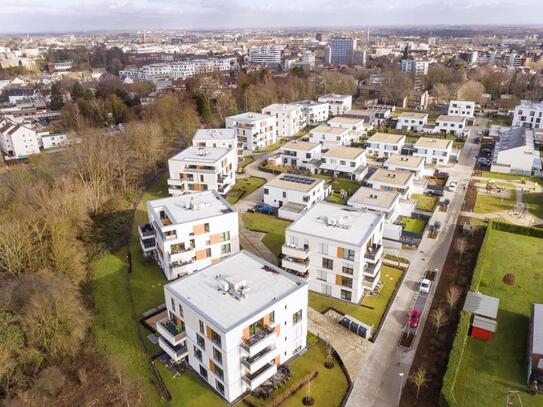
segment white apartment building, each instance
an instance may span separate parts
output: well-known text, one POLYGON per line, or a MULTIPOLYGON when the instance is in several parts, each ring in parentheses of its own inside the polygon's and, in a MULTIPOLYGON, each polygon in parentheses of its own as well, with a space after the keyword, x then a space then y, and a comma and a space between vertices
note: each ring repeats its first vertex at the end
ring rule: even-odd
POLYGON ((543 102, 538 103, 523 100, 520 105, 516 106, 514 111, 514 115, 512 123, 512 127, 522 127, 538 129, 539 128, 543 128, 543 102))
POLYGON ((364 123, 365 123, 364 119, 358 118, 349 117, 341 116, 337 116, 327 121, 327 124, 332 127, 336 127, 350 130, 355 131, 361 134, 365 132, 365 127, 364 123))
POLYGON ((383 168, 393 171, 404 171, 411 172, 414 176, 415 179, 422 179, 424 172, 424 166, 425 160, 421 157, 405 155, 395 154, 391 154, 388 158, 383 164, 383 168))
POLYGON ((448 163, 452 152, 453 142, 452 140, 440 139, 436 138, 420 137, 414 145, 414 151, 413 156, 417 157, 421 157, 425 159, 425 164, 444 164, 448 163))
POLYGON ((427 60, 411 59, 402 59, 400 68, 402 72, 406 72, 408 73, 413 72, 418 75, 427 75, 430 63, 431 62, 427 60))
POLYGON ((282 165, 288 165, 307 169, 313 172, 316 166, 320 164, 322 153, 322 147, 320 143, 314 143, 295 140, 291 142, 287 143, 280 147, 280 154, 282 165))
POLYGON ((302 105, 294 104, 272 104, 262 109, 263 114, 275 117, 276 121, 275 123, 276 135, 278 137, 292 137, 295 135, 305 127, 306 123, 302 105))
POLYGON ((263 46, 251 47, 249 51, 249 62, 255 64, 277 65, 281 63, 281 56, 283 51, 282 47, 274 45, 261 45, 263 46))
POLYGON ((320 172, 335 177, 340 177, 347 178, 352 180, 361 181, 368 172, 366 150, 358 148, 341 146, 332 148, 322 155, 322 162, 320 166, 320 172))
POLYGON ((475 102, 471 101, 467 101, 451 100, 449 104, 448 111, 448 116, 462 116, 468 119, 473 119, 475 114, 475 102))
POLYGON ((235 209, 215 191, 207 191, 202 193, 160 199, 147 202, 149 224, 139 225, 140 243, 141 247, 146 257, 153 256, 168 280, 176 279, 208 266, 227 256, 239 252, 238 214, 235 209))
POLYGON ((235 176, 237 168, 237 155, 235 149, 219 148, 197 147, 192 146, 182 151, 168 160, 169 172, 170 176, 168 180, 169 192, 172 196, 176 196, 184 194, 210 190, 214 190, 224 195, 229 191, 235 183, 235 176))
POLYGON ((225 127, 234 129, 238 141, 245 151, 249 152, 253 152, 275 143, 277 139, 275 126, 276 118, 272 116, 252 112, 248 112, 232 116, 226 117, 225 122, 225 127))
POLYGON ((348 200, 347 205, 358 209, 365 210, 385 215, 385 224, 394 224, 400 213, 400 193, 391 191, 377 190, 367 187, 360 187, 348 200))
POLYGON ((320 143, 324 150, 339 146, 347 146, 359 138, 359 134, 351 130, 325 125, 320 125, 310 131, 309 136, 309 141, 312 143, 320 143))
POLYGON ((47 149, 61 147, 68 145, 68 138, 66 134, 55 133, 53 134, 47 132, 38 134, 39 138, 38 140, 40 147, 43 147, 43 149, 47 149))
POLYGON ((436 120, 436 124, 434 130, 435 133, 442 133, 453 134, 458 137, 465 136, 468 132, 466 128, 466 123, 467 119, 463 116, 440 115, 436 120))
POLYGON ((192 138, 193 146, 198 147, 218 148, 235 149, 237 152, 238 158, 243 156, 243 147, 239 145, 236 133, 233 128, 214 128, 210 129, 198 129, 192 138))
POLYGON ((323 122, 327 121, 329 116, 329 103, 324 103, 316 102, 311 100, 305 101, 295 102, 295 104, 302 106, 302 109, 305 116, 305 121, 307 125, 316 125, 323 122))
POLYGON ((412 131, 422 131, 423 127, 427 125, 428 114, 424 113, 414 112, 402 112, 398 117, 396 127, 397 130, 412 131))
POLYGON ((535 129, 516 127, 508 131, 500 132, 499 139, 495 146, 491 167, 492 172, 528 175, 543 175, 542 170, 540 152, 534 147, 535 135, 535 129))
POLYGON ((307 322, 308 283, 248 252, 242 251, 185 278, 165 285, 164 290, 167 316, 156 324, 160 347, 175 361, 187 360, 189 364, 200 377, 229 403, 233 403, 257 388, 277 372, 278 367, 299 354, 306 348, 307 322))
POLYGON ((413 188, 414 180, 414 176, 411 172, 401 171, 395 171, 379 168, 366 180, 367 184, 372 188, 376 190, 398 192, 402 199, 409 199, 413 188))
POLYGON ((329 113, 336 116, 339 115, 343 115, 347 111, 352 109, 352 95, 327 94, 318 98, 318 102, 324 103, 328 103, 329 107, 329 113))
POLYGON ((263 186, 264 202, 272 207, 279 208, 288 203, 292 204, 299 205, 300 212, 311 207, 317 202, 326 198, 331 193, 331 187, 322 179, 318 179, 310 177, 292 174, 284 173, 269 181, 263 186))
POLYGON ((19 124, 12 120, 1 116, 0 121, 0 149, 6 158, 7 159, 18 159, 27 157, 35 154, 39 154, 40 150, 39 138, 36 131, 29 127, 23 124, 19 124))
POLYGON ((393 154, 400 154, 406 140, 406 135, 394 134, 377 132, 366 141, 366 149, 369 155, 373 156, 375 158, 386 158, 393 154))
POLYGON ((320 201, 285 230, 285 243, 282 247, 282 267, 291 273, 309 278, 309 289, 315 292, 341 299, 348 302, 359 303, 365 292, 374 290, 380 279, 381 258, 383 251, 382 243, 385 215, 357 210, 351 207, 320 201))

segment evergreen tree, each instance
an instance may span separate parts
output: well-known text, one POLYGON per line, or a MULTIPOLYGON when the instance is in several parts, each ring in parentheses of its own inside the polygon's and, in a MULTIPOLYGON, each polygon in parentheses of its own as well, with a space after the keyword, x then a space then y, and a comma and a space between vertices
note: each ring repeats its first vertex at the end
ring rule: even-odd
POLYGON ((59 82, 55 82, 52 86, 51 91, 50 106, 52 110, 61 110, 64 105, 62 93, 60 84, 59 82))

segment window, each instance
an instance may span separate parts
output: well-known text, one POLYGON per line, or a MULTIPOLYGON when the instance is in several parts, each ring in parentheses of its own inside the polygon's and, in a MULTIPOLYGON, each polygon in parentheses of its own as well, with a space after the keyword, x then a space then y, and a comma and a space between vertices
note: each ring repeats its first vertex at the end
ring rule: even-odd
POLYGON ((199 320, 199 330, 201 334, 204 334, 204 325, 203 321, 199 320))
POLYGON ((207 381, 208 377, 208 374, 206 369, 205 369, 201 364, 199 369, 200 371, 200 375, 206 379, 207 381))
POLYGON ((292 318, 293 324, 294 325, 301 321, 302 319, 302 310, 300 310, 295 313, 294 313, 292 318))
POLYGON ((222 380, 224 380, 224 373, 223 369, 215 365, 214 371, 215 375, 221 379, 222 380))
POLYGON ((200 349, 198 347, 194 346, 193 347, 194 356, 199 360, 202 361, 202 353, 200 349))
POLYGON ((282 192, 282 197, 285 198, 287 197, 287 193, 286 192, 282 192))
POLYGON ((353 283, 353 279, 349 277, 339 276, 337 283, 338 281, 339 285, 341 285, 345 287, 352 288, 353 283))
POLYGON ((353 161, 350 162, 350 167, 353 168, 355 167, 356 163, 353 161))
POLYGON ((346 290, 341 290, 340 296, 341 294, 341 299, 348 301, 351 301, 352 293, 350 291, 346 290))
POLYGON ((333 260, 327 258, 323 258, 322 261, 322 267, 328 269, 332 270, 333 268, 333 260))
POLYGON ((224 395, 224 386, 220 381, 216 380, 215 383, 216 381, 216 387, 217 391, 220 391, 218 392, 224 395))
POLYGON ((231 244, 229 243, 221 246, 221 255, 225 255, 230 253, 231 251, 231 244))
POLYGON ((176 305, 174 300, 172 297, 171 302, 171 306, 173 311, 175 311, 175 305, 176 305))
POLYGON ((344 160, 340 160, 340 165, 345 166, 346 165, 346 161, 344 160))
POLYGON ((355 255, 355 251, 351 249, 346 249, 343 254, 343 258, 347 260, 354 261, 355 255))
POLYGON ((220 335, 213 330, 211 329, 209 329, 211 333, 211 338, 210 338, 212 341, 213 342, 220 347, 221 345, 222 344, 220 335))
POLYGON ((319 253, 327 255, 328 253, 328 245, 323 243, 320 243, 319 246, 319 253))
POLYGON ((268 188, 264 188, 264 195, 268 195, 269 193, 269 189, 268 188))
POLYGON ((213 357, 216 362, 222 365, 223 361, 223 360, 222 354, 217 348, 213 347, 213 357))
POLYGON ((209 232, 210 230, 210 228, 209 223, 205 223, 204 226, 204 230, 205 232, 209 232))
POLYGON ((205 350, 205 341, 203 337, 201 335, 197 334, 196 335, 197 343, 201 348, 205 350))
POLYGON ((269 315, 269 323, 272 324, 275 322, 275 311, 272 311, 269 315))
POLYGON ((184 316, 183 312, 183 308, 181 304, 178 305, 179 312, 179 316, 182 317, 184 316))
POLYGON ((322 281, 326 281, 327 279, 327 272, 323 270, 318 270, 318 274, 317 279, 322 281))
POLYGON ((342 273, 352 275, 353 273, 353 269, 352 267, 344 266, 342 268, 342 273))

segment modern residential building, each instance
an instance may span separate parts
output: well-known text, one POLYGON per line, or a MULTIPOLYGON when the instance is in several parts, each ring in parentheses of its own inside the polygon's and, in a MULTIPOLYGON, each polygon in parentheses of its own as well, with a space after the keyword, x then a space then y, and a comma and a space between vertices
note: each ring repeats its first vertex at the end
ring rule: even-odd
POLYGON ((281 161, 283 165, 288 165, 307 169, 314 173, 314 170, 320 163, 322 152, 322 147, 320 143, 315 143, 299 141, 297 140, 287 143, 280 147, 280 151, 281 161))
POLYGON ((249 62, 255 64, 278 65, 281 63, 281 56, 283 51, 282 47, 275 45, 271 45, 267 44, 269 45, 264 45, 255 47, 251 47, 249 53, 249 62))
POLYGON ((395 154, 391 154, 383 164, 383 168, 393 171, 407 171, 413 174, 415 179, 421 179, 424 174, 424 166, 425 160, 421 157, 406 155, 395 154))
POLYGON ((393 154, 400 154, 406 140, 406 135, 384 133, 378 132, 369 138, 366 142, 366 149, 369 155, 373 156, 375 158, 386 158, 393 154))
POLYGON ((466 128, 466 117, 462 116, 440 115, 436 120, 436 125, 434 129, 434 133, 443 133, 452 134, 458 137, 465 136, 469 133, 466 128))
POLYGON ((364 119, 360 118, 347 117, 343 116, 336 116, 329 120, 328 120, 327 124, 332 127, 335 127, 352 130, 362 134, 365 130, 365 123, 364 119))
POLYGON ((395 222, 399 215, 400 201, 400 193, 391 191, 377 190, 367 187, 360 187, 348 200, 347 205, 359 209, 385 214, 385 223, 390 224, 395 222))
POLYGON ((229 191, 235 183, 235 176, 237 168, 237 154, 235 149, 220 148, 198 147, 191 146, 182 151, 168 160, 169 172, 170 175, 168 181, 169 189, 169 193, 173 196, 209 190, 214 190, 224 195, 229 191))
POLYGON ((309 290, 358 304, 366 292, 372 292, 380 281, 381 256, 383 252, 382 241, 385 215, 355 209, 347 206, 321 201, 316 204, 285 230, 285 243, 282 248, 282 267, 288 271, 309 278, 309 290))
POLYGON ((361 181, 368 172, 366 150, 358 148, 339 146, 330 149, 322 155, 322 162, 320 166, 320 172, 335 177, 341 177, 353 180, 361 181))
POLYGON ((11 119, 0 117, 0 149, 6 159, 16 159, 25 158, 31 155, 39 154, 40 150, 40 142, 36 131, 26 125, 17 123, 11 119))
POLYGON ((249 112, 227 117, 226 116, 225 123, 226 128, 233 128, 238 141, 245 151, 252 152, 275 143, 277 139, 275 126, 276 118, 272 116, 256 113, 249 112))
POLYGON ((326 94, 318 98, 318 102, 324 103, 328 103, 329 107, 329 113, 336 116, 339 115, 343 115, 347 111, 352 109, 352 96, 350 95, 326 94))
POLYGON ((356 49, 357 41, 356 39, 349 37, 332 37, 329 42, 330 50, 330 63, 337 65, 348 65, 353 63, 353 57, 355 49, 356 49))
POLYGON ((275 123, 276 135, 278 137, 293 137, 306 126, 306 119, 302 105, 296 104, 272 104, 262 109, 263 114, 275 117, 276 121, 275 123))
POLYGON ((430 63, 431 62, 427 60, 413 59, 402 59, 401 62, 400 68, 402 72, 406 72, 408 73, 412 72, 416 74, 427 75, 430 63))
POLYGON ((231 128, 213 128, 211 129, 198 129, 195 133, 192 140, 193 146, 198 147, 218 148, 235 149, 239 158, 243 156, 243 146, 239 144, 237 138, 235 130, 231 128))
POLYGON ((516 127, 504 132, 500 132, 499 139, 495 145, 491 167, 492 172, 528 175, 536 175, 543 176, 541 162, 540 152, 535 147, 534 141, 535 129, 516 127))
POLYGON ((165 285, 164 291, 167 316, 155 324, 159 335, 159 345, 176 363, 185 360, 196 373, 229 403, 234 403, 257 388, 277 372, 278 367, 299 354, 306 348, 308 287, 307 282, 247 252, 242 251, 187 277, 165 285))
POLYGON ((427 125, 428 114, 424 113, 414 112, 402 112, 398 117, 396 127, 397 130, 412 131, 422 131, 424 126, 427 125))
POLYGON ((69 144, 68 138, 66 134, 58 133, 52 133, 47 132, 43 133, 39 133, 38 136, 39 136, 38 141, 40 146, 45 150, 53 148, 63 147, 69 144))
POLYGON ((425 164, 444 164, 448 163, 452 152, 453 142, 452 140, 441 139, 437 138, 419 137, 414 146, 414 151, 413 155, 416 157, 421 157, 425 159, 425 164))
POLYGON ((316 102, 311 100, 296 102, 294 104, 302 106, 302 110, 305 116, 305 121, 307 125, 316 125, 320 123, 324 122, 328 120, 329 112, 329 104, 327 103, 316 102))
POLYGON ((235 209, 229 204, 215 191, 207 191, 195 194, 179 196, 148 201, 147 205, 149 224, 139 225, 140 245, 146 257, 154 257, 168 280, 182 277, 216 262, 224 257, 239 252, 238 214, 235 209))
POLYGON ((264 202, 272 207, 279 208, 288 203, 299 205, 303 211, 313 206, 317 202, 326 198, 331 193, 331 188, 327 185, 323 179, 318 179, 310 177, 292 174, 284 173, 269 181, 263 186, 264 202))
POLYGON ((462 116, 468 119, 473 119, 475 114, 475 102, 471 101, 452 100, 449 102, 448 113, 449 116, 462 116))
POLYGON ((402 199, 409 199, 411 193, 413 188, 414 175, 410 172, 402 171, 395 171, 379 168, 366 180, 367 184, 372 188, 377 190, 399 192, 402 199))
POLYGON ((543 128, 543 102, 538 103, 523 100, 520 105, 516 106, 514 111, 514 115, 512 123, 512 127, 523 127, 539 129, 539 128, 543 128))
POLYGON ((324 124, 310 130, 309 137, 309 141, 312 143, 320 143, 324 150, 339 146, 347 146, 351 144, 351 142, 359 138, 359 134, 351 130, 329 126, 324 124))

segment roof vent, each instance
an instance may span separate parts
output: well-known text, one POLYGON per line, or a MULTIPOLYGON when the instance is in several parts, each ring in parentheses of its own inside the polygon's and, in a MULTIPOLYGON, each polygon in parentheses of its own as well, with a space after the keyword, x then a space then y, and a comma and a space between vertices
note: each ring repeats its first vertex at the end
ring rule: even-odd
POLYGON ((224 280, 220 280, 218 286, 220 291, 228 292, 229 290, 229 284, 228 282, 224 280))
POLYGON ((209 153, 204 149, 202 148, 197 150, 197 155, 200 156, 205 156, 209 153))

